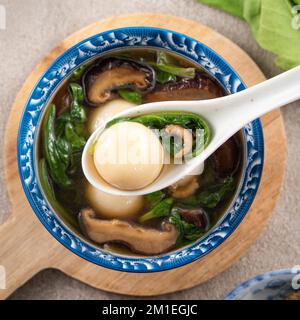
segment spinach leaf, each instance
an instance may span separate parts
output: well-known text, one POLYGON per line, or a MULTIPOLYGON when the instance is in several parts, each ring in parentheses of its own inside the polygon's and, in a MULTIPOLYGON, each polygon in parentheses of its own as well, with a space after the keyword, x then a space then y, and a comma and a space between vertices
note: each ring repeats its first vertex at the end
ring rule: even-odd
POLYGON ((165 194, 161 191, 157 191, 146 195, 145 197, 150 206, 150 208, 152 208, 160 202, 165 196, 165 194))
POLYGON ((73 125, 71 124, 73 123, 68 122, 65 126, 65 137, 68 142, 69 142, 72 148, 72 152, 76 152, 81 151, 84 146, 86 142, 85 138, 77 134, 73 125))
POLYGON ((190 68, 177 67, 172 65, 156 64, 156 68, 167 73, 173 74, 173 75, 181 77, 194 78, 196 73, 194 68, 188 67, 190 68))
POLYGON ((201 192, 197 195, 197 199, 198 199, 200 205, 207 208, 214 208, 223 200, 233 191, 235 187, 234 180, 231 176, 224 181, 224 182, 220 184, 213 185, 209 187, 205 190, 201 192))
POLYGON ((70 160, 70 164, 68 169, 68 173, 71 175, 77 174, 76 173, 80 167, 81 159, 82 152, 73 152, 71 155, 70 160))
POLYGON ((64 142, 56 137, 55 130, 55 121, 56 109, 53 104, 48 107, 46 111, 43 126, 43 134, 44 152, 49 168, 52 179, 60 186, 63 188, 69 187, 72 183, 67 174, 66 173, 68 162, 67 158, 68 148, 64 142))
POLYGON ((179 198, 176 202, 176 203, 184 206, 188 206, 192 207, 198 205, 199 203, 199 201, 196 194, 190 196, 186 198, 184 198, 179 200, 179 198))
POLYGON ((172 59, 172 57, 164 52, 159 52, 157 56, 157 63, 151 62, 148 63, 151 65, 157 70, 170 74, 174 76, 184 77, 193 78, 195 77, 196 72, 195 68, 189 67, 183 67, 176 65, 176 63, 175 59, 172 59))
POLYGON ((139 218, 139 222, 142 223, 148 220, 149 220, 161 217, 168 217, 172 208, 173 202, 174 200, 171 198, 167 198, 161 201, 153 207, 150 211, 143 215, 139 218))
POLYGON ((62 114, 56 119, 55 124, 55 132, 57 137, 62 137, 64 135, 65 131, 65 127, 66 123, 71 121, 70 113, 69 112, 65 112, 62 114))
POLYGON ((70 78, 70 81, 75 81, 75 82, 80 80, 83 74, 87 68, 87 65, 82 65, 76 69, 72 74, 70 78))
POLYGON ((211 134, 211 130, 206 120, 200 116, 196 114, 188 112, 181 112, 171 111, 169 112, 157 112, 150 114, 134 117, 123 117, 114 119, 107 123, 106 127, 108 128, 117 123, 124 121, 131 121, 140 123, 148 127, 158 129, 162 129, 166 126, 170 124, 180 125, 181 126, 193 130, 197 129, 202 130, 203 137, 197 145, 193 149, 193 156, 199 155, 208 144, 210 142, 211 134))
POLYGON ((163 84, 164 84, 171 81, 176 81, 177 78, 176 75, 163 71, 158 69, 157 71, 156 69, 156 79, 158 83, 163 84))
POLYGON ((204 234, 205 234, 205 230, 196 226, 193 224, 188 223, 182 219, 177 209, 178 208, 173 208, 171 212, 171 215, 169 219, 169 222, 175 225, 179 233, 179 241, 183 241, 183 239, 189 240, 190 241, 194 241, 198 239, 204 234))
POLYGON ((67 141, 63 138, 57 138, 56 142, 56 146, 57 148, 60 161, 64 164, 66 168, 68 167, 69 163, 69 157, 71 150, 70 151, 70 146, 67 141))
POLYGON ((119 89, 118 92, 119 95, 125 100, 132 103, 137 104, 141 104, 142 102, 142 97, 140 93, 136 91, 121 89, 119 89))
POLYGON ((65 209, 57 200, 54 192, 52 182, 49 176, 48 171, 47 164, 45 159, 41 159, 39 162, 38 166, 39 170, 39 176, 41 185, 46 197, 51 204, 55 211, 59 213, 69 224, 76 228, 78 227, 78 223, 74 216, 67 211, 65 209))
POLYGON ((86 122, 87 118, 86 111, 84 105, 83 106, 84 101, 84 97, 83 88, 79 85, 75 83, 71 83, 69 87, 72 100, 71 107, 70 116, 72 121, 82 123, 86 122))
POLYGON ((56 119, 56 109, 54 105, 50 105, 45 114, 43 129, 43 140, 45 157, 49 167, 50 174, 54 182, 61 188, 65 189, 71 186, 72 182, 68 175, 76 172, 73 172, 78 169, 78 157, 77 153, 81 151, 86 142, 85 133, 86 111, 84 105, 84 100, 83 89, 79 84, 71 83, 69 88, 72 100, 71 105, 70 112, 65 112, 56 119))

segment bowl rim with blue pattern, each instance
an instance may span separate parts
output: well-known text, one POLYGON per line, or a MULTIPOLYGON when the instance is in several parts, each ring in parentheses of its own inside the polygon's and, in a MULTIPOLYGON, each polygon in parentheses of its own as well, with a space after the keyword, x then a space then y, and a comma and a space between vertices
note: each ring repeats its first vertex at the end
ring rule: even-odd
POLYGON ((299 287, 300 273, 300 266, 296 266, 289 269, 281 269, 268 272, 255 276, 243 282, 225 296, 224 300, 238 300, 249 299, 251 295, 254 299, 256 295, 263 293, 265 295, 265 299, 270 300, 275 300, 284 299, 292 284, 293 278, 295 282, 299 287), (265 293, 262 291, 266 291, 265 293))
POLYGON ((19 172, 24 191, 33 210, 46 229, 62 244, 72 252, 85 259, 100 266, 120 271, 135 272, 156 272, 176 268, 201 258, 216 248, 228 238, 240 223, 248 211, 254 199, 259 186, 263 167, 264 153, 264 143, 262 127, 259 119, 247 124, 243 129, 245 148, 245 158, 242 178, 236 195, 227 211, 216 225, 202 238, 190 245, 162 255, 146 257, 127 256, 106 251, 97 247, 67 227, 60 218, 53 210, 43 194, 37 175, 37 151, 36 144, 39 125, 43 112, 49 101, 60 85, 73 71, 81 65, 106 53, 116 50, 132 48, 157 48, 172 52, 185 58, 197 63, 222 85, 228 93, 232 94, 247 88, 236 72, 224 59, 211 49, 199 41, 180 33, 165 29, 150 27, 127 27, 107 31, 97 34, 82 41, 67 50, 54 61, 41 77, 35 86, 25 106, 19 126, 17 153, 19 172))

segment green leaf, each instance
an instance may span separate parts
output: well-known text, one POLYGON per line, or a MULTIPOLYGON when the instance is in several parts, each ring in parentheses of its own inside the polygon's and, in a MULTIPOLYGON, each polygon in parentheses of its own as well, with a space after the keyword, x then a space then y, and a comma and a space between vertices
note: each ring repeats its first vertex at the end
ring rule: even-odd
POLYGON ((60 161, 64 164, 65 168, 67 168, 69 164, 70 159, 70 152, 71 154, 70 146, 67 141, 63 138, 57 138, 56 143, 56 145, 60 161))
POLYGON ((119 89, 118 92, 119 95, 125 100, 132 103, 137 104, 141 104, 142 102, 142 97, 140 93, 135 91, 122 89, 119 89))
POLYGON ((156 68, 166 73, 173 74, 173 75, 181 77, 194 78, 196 74, 195 70, 196 69, 191 67, 187 68, 179 67, 171 65, 156 64, 156 68))
POLYGON ((73 125, 70 122, 66 124, 65 129, 65 137, 66 139, 70 144, 72 148, 72 152, 76 152, 81 151, 84 146, 86 142, 85 138, 77 134, 73 125))
MULTIPOLYGON (((155 68, 155 69, 170 75, 182 77, 194 78, 196 73, 196 69, 191 67, 183 67, 179 66, 176 60, 166 53, 161 51, 159 51, 157 57, 157 62, 147 62, 151 65, 155 68)), ((159 79, 160 75, 158 75, 159 79)))
POLYGON ((67 147, 61 140, 56 137, 55 130, 55 122, 56 108, 52 103, 45 112, 45 116, 43 124, 43 136, 44 152, 49 168, 52 179, 60 186, 64 188, 70 187, 72 183, 66 173, 67 165, 68 161, 66 158, 67 147))
POLYGON ((220 184, 213 185, 209 187, 205 190, 201 192, 197 195, 198 203, 203 207, 210 208, 210 209, 214 208, 223 200, 233 191, 235 187, 234 180, 231 176, 224 181, 224 182, 220 184))
POLYGON ((241 18, 243 17, 243 9, 244 1, 246 0, 198 0, 198 1, 223 10, 231 14, 241 18))
POLYGON ((145 197, 147 201, 150 206, 150 208, 152 208, 160 202, 165 196, 165 194, 161 191, 157 191, 146 195, 145 197))
POLYGON ((73 152, 70 159, 70 165, 68 169, 68 173, 71 175, 77 174, 76 173, 80 167, 81 163, 81 159, 82 153, 80 152, 73 152))
MULTIPOLYGON (((180 204, 185 206, 189 206, 193 207, 199 204, 199 201, 196 195, 193 195, 186 198, 182 199, 176 201, 177 204, 180 204)), ((202 180, 201 181, 202 183, 202 180)))
POLYGON ((254 36, 260 46, 276 55, 275 62, 279 67, 285 70, 292 68, 300 64, 300 29, 297 27, 300 27, 300 13, 297 9, 292 10, 294 5, 299 4, 299 0, 213 0, 198 0, 201 2, 215 7, 242 18, 250 25, 254 36))
POLYGON ((107 123, 106 128, 108 128, 117 123, 124 121, 131 121, 140 123, 148 127, 155 129, 162 129, 166 126, 170 124, 175 124, 192 130, 197 129, 202 129, 203 139, 199 140, 200 142, 193 149, 193 156, 199 155, 208 144, 210 142, 211 134, 211 130, 209 125, 205 119, 198 115, 193 113, 185 112, 177 112, 169 111, 167 112, 158 112, 151 114, 144 115, 132 118, 126 117, 117 118, 107 123))
POLYGON ((39 162, 38 166, 39 170, 39 176, 42 189, 44 192, 46 197, 52 206, 54 210, 62 216, 64 220, 68 222, 71 225, 76 228, 78 228, 78 223, 74 216, 65 210, 64 208, 57 200, 54 192, 52 183, 50 178, 48 172, 47 164, 45 159, 41 159, 39 162))
POLYGON ((190 241, 194 241, 198 239, 205 234, 205 230, 187 222, 182 219, 178 210, 178 208, 173 208, 171 212, 171 215, 169 219, 169 222, 175 225, 179 233, 179 239, 177 239, 181 242, 185 239, 190 241))
POLYGON ((86 122, 87 118, 86 111, 84 105, 83 106, 84 100, 84 95, 82 87, 76 83, 71 83, 69 87, 72 100, 71 107, 70 116, 72 121, 82 123, 86 122))
POLYGON ((70 78, 70 81, 75 81, 75 82, 80 80, 83 74, 87 68, 87 65, 82 65, 76 69, 72 74, 70 78))
POLYGON ((168 217, 170 214, 174 200, 172 198, 168 198, 163 200, 153 207, 150 211, 143 215, 139 218, 139 222, 142 223, 148 220, 149 220, 161 217, 168 217))
POLYGON ((164 84, 171 81, 176 81, 177 78, 176 75, 166 72, 163 71, 158 69, 157 71, 156 69, 156 79, 158 83, 163 84, 164 84))
POLYGON ((62 114, 56 119, 55 124, 55 132, 57 137, 62 137, 64 135, 65 131, 65 127, 66 123, 71 121, 70 113, 69 112, 65 112, 62 114))

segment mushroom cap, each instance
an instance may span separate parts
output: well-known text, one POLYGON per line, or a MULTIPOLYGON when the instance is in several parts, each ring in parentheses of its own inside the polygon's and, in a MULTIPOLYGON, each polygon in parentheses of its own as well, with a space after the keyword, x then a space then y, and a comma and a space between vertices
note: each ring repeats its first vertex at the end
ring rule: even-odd
POLYGON ((154 70, 149 66, 133 60, 121 58, 109 57, 111 58, 102 59, 88 68, 82 78, 82 82, 85 94, 86 103, 92 107, 97 107, 103 103, 114 98, 116 96, 115 91, 122 88, 130 88, 144 94, 148 92, 154 88, 156 80, 154 70))
POLYGON ((134 252, 146 255, 154 255, 166 252, 173 248, 176 244, 178 236, 178 232, 176 228, 173 224, 164 221, 161 226, 161 230, 158 229, 148 228, 142 226, 129 223, 129 222, 116 219, 110 220, 106 220, 98 219, 92 209, 87 208, 82 210, 79 215, 80 224, 85 234, 93 241, 99 244, 102 244, 110 242, 117 242, 122 243, 129 247, 134 252))
POLYGON ((138 190, 152 183, 159 175, 162 169, 164 160, 164 149, 159 139, 150 128, 138 123, 125 121, 113 125, 107 129, 101 134, 96 143, 94 151, 94 161, 95 167, 101 177, 108 183, 122 190, 138 190))
POLYGON ((169 82, 165 84, 157 85, 153 91, 149 93, 145 96, 145 103, 152 102, 163 101, 198 100, 210 99, 214 98, 224 96, 224 92, 220 85, 210 78, 203 72, 197 72, 194 78, 182 78, 175 82, 169 82))
POLYGON ((236 173, 239 167, 241 160, 241 149, 238 138, 235 136, 233 136, 223 144, 214 152, 210 158, 212 162, 212 165, 217 175, 221 178, 225 178, 236 173))

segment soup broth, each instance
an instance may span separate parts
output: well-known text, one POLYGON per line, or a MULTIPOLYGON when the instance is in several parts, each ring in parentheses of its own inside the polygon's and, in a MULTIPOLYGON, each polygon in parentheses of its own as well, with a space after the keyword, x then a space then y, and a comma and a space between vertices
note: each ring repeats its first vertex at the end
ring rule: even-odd
MULTIPOLYGON (((206 235, 209 231, 220 219, 232 201, 240 180, 243 157, 243 141, 241 133, 236 134, 217 150, 203 165, 198 174, 186 177, 166 189, 145 196, 125 197, 109 195, 97 190, 86 179, 81 168, 81 157, 84 146, 88 138, 97 127, 119 112, 143 103, 160 101, 209 99, 219 97, 226 94, 222 86, 196 64, 180 56, 153 49, 130 49, 114 52, 96 59, 77 69, 61 86, 46 109, 40 130, 38 143, 39 169, 39 178, 46 197, 56 213, 62 218, 67 225, 96 245, 110 251, 127 254, 154 255, 170 251, 193 242, 206 235)), ((167 132, 167 126, 182 130, 190 129, 191 122, 179 122, 180 118, 176 123, 169 123, 161 128, 167 132)), ((173 155, 185 145, 178 146, 173 143, 173 155)), ((156 129, 156 123, 144 124, 147 128, 156 129)))

